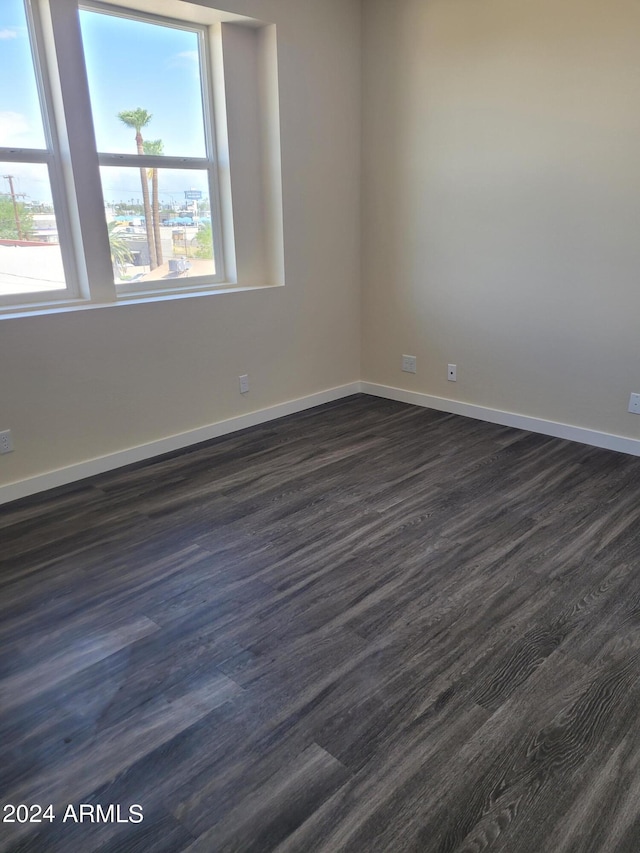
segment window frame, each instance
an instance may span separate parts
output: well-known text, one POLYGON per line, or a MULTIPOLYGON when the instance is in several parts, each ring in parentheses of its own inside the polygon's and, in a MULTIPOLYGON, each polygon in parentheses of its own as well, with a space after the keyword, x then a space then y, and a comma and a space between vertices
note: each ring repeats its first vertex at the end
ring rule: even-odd
POLYGON ((78 11, 85 10, 127 19, 170 27, 197 34, 199 53, 199 76, 201 91, 206 156, 204 158, 160 155, 108 153, 97 150, 99 167, 120 167, 142 169, 175 169, 199 171, 206 171, 211 209, 213 248, 216 272, 212 275, 188 277, 182 287, 176 287, 176 280, 148 280, 142 288, 139 283, 114 283, 117 296, 165 294, 172 291, 193 290, 226 283, 226 269, 224 261, 216 136, 212 67, 210 52, 208 27, 165 16, 113 5, 96 0, 78 0, 78 11))
POLYGON ((44 61, 47 55, 43 30, 40 3, 35 0, 22 0, 28 33, 30 50, 39 102, 45 145, 43 149, 16 147, 0 147, 0 162, 23 164, 41 164, 47 168, 65 279, 65 287, 55 290, 43 290, 21 293, 0 295, 0 310, 20 306, 31 306, 50 303, 56 305, 69 300, 76 300, 82 297, 69 212, 68 195, 65 189, 65 179, 62 166, 63 161, 53 96, 49 77, 44 68, 44 61))

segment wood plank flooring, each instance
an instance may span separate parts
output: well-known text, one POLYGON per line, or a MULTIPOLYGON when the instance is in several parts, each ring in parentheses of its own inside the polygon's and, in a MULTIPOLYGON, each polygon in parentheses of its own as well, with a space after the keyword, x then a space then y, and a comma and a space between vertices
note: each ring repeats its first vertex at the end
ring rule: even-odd
POLYGON ((281 853, 411 851, 430 853, 639 853, 640 844, 640 459, 380 399, 357 396, 0 509, 0 804, 53 805, 54 822, 0 823, 0 850, 28 853, 277 851, 281 853), (120 805, 120 820, 90 821, 111 804, 120 805), (85 821, 62 820, 68 805, 85 806, 85 821), (132 803, 142 806, 143 821, 128 822, 132 803))

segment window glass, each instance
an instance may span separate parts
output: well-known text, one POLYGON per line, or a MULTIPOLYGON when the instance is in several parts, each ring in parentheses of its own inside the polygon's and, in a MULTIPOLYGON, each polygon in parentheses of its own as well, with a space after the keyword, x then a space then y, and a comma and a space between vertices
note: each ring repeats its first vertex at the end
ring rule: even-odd
POLYGON ((162 154, 171 156, 206 157, 199 37, 195 31, 84 9, 80 14, 97 147, 100 152, 127 154, 140 152, 136 132, 144 139, 162 140, 162 154))
POLYGON ((24 6, 22 0, 3 0, 0 4, 0 80, 4 81, 0 88, 0 147, 45 148, 45 138, 24 6))
POLYGON ((208 174, 206 170, 144 169, 121 167, 102 167, 101 171, 115 282, 121 284, 150 281, 161 281, 170 286, 173 279, 215 274, 212 232, 212 216, 208 186, 208 174), (147 186, 150 226, 148 230, 143 185, 147 186), (155 249, 155 259, 150 256, 155 249))
POLYGON ((56 220, 51 199, 51 189, 46 165, 0 162, 0 295, 7 295, 64 289, 65 281, 56 220))

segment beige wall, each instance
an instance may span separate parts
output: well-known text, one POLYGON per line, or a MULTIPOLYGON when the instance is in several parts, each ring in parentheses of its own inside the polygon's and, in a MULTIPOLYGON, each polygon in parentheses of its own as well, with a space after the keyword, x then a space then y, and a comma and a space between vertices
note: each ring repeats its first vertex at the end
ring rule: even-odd
POLYGON ((0 485, 18 481, 360 379, 360 49, 361 21, 359 0, 243 0, 225 0, 226 9, 276 23, 278 38, 286 286, 150 304, 99 308, 71 313, 0 321, 0 429, 11 428, 16 452, 0 458, 0 485), (245 398, 238 393, 238 374, 249 373, 251 390, 245 398))
POLYGON ((508 0, 368 0, 365 6, 364 129, 363 379, 374 382, 630 437, 640 437, 640 418, 626 412, 630 391, 640 391, 640 5, 634 0, 543 0, 531 3, 508 0), (399 372, 402 353, 417 355, 417 376, 399 372), (446 382, 447 362, 458 364, 458 383, 446 382))
POLYGON ((0 486, 355 381, 364 380, 637 439, 640 435, 640 418, 626 412, 629 392, 640 391, 640 9, 635 0, 539 0, 534 4, 500 0, 363 0, 226 0, 227 9, 278 24, 286 287, 144 305, 109 307, 67 314, 0 321, 0 428, 12 428, 16 452, 0 459, 0 486), (403 352, 418 356, 416 377, 399 371, 403 352), (250 373, 251 394, 240 397, 236 377, 250 373), (446 363, 458 364, 458 383, 446 382, 446 363), (361 99, 361 35, 364 39, 364 94, 361 99))

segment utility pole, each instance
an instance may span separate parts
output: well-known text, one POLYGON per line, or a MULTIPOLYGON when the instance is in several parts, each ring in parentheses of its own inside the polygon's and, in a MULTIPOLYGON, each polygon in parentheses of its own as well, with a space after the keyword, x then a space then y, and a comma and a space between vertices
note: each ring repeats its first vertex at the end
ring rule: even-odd
POLYGON ((17 195, 14 189, 14 175, 5 175, 2 177, 9 182, 10 192, 14 213, 15 222, 19 240, 23 240, 23 236, 20 221, 17 199, 17 195))

